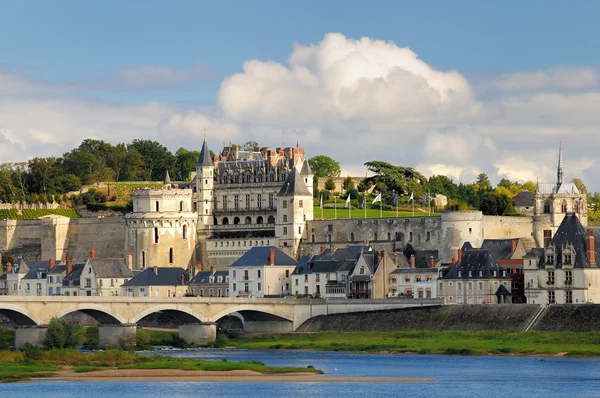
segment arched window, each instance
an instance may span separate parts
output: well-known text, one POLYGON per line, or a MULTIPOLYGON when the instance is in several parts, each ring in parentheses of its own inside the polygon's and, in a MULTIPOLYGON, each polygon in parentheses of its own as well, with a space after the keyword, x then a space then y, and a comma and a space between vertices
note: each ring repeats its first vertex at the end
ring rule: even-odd
POLYGON ((412 242, 413 240, 413 232, 409 232, 409 242, 412 242))
POLYGON ((387 235, 387 239, 388 241, 391 240, 391 233, 388 232, 387 235))
POLYGON ((172 264, 173 264, 174 257, 174 253, 173 248, 169 248, 169 263, 172 264))
POLYGON ((158 212, 159 212, 159 203, 157 200, 155 203, 155 211, 158 212))
POLYGON ((561 203, 561 211, 562 213, 566 213, 567 211, 567 204, 566 200, 563 200, 561 203))
MULTIPOLYGON (((354 233, 351 233, 350 237, 350 241, 353 242, 355 241, 355 237, 354 233)), ((314 243, 314 240, 313 241, 314 243)))
POLYGON ((141 253, 141 264, 142 268, 145 268, 146 266, 146 255, 145 251, 142 250, 141 253))
POLYGON ((576 200, 573 204, 573 212, 575 213, 579 213, 579 202, 577 201, 576 200))
POLYGON ((274 224, 275 222, 275 217, 271 215, 271 216, 268 217, 268 223, 270 224, 274 224))
POLYGON ((251 224, 252 222, 252 218, 249 216, 248 215, 245 219, 245 224, 251 224))
POLYGON ((214 225, 218 225, 218 219, 215 217, 213 217, 213 219, 214 225))
POLYGON ((328 234, 328 242, 332 243, 330 242, 332 242, 332 238, 331 234, 328 234))
POLYGON ((156 226, 154 229, 154 243, 159 243, 159 234, 158 229, 156 226))
POLYGON ((258 216, 257 219, 257 224, 263 224, 263 218, 262 216, 258 216))
POLYGON ((183 225, 183 239, 187 239, 187 225, 183 225))
POLYGON ((430 231, 427 231, 426 236, 426 241, 430 241, 431 236, 430 235, 430 231))
POLYGON ((182 212, 183 212, 183 201, 180 201, 179 211, 182 212))
POLYGON ((315 236, 316 235, 312 234, 311 239, 314 244, 315 241, 315 236))
POLYGON ((229 223, 229 221, 227 217, 224 217, 222 223, 224 225, 228 225, 229 223))
POLYGON ((235 218, 234 216, 234 221, 233 219, 235 225, 239 224, 240 222, 240 218, 236 216, 235 218))
POLYGON ((551 210, 551 206, 550 201, 546 201, 544 204, 544 213, 546 214, 550 214, 551 210))

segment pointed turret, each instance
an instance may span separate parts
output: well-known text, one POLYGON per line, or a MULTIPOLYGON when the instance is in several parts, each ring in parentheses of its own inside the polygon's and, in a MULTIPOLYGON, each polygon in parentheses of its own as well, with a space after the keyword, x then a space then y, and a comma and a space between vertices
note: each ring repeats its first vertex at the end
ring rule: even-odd
POLYGON ((207 143, 205 139, 203 143, 203 144, 197 164, 197 166, 213 166, 213 162, 210 155, 210 151, 207 145, 207 143))
POLYGON ((313 174, 312 170, 309 164, 308 160, 304 160, 300 174, 303 176, 312 176, 313 174))
POLYGON ((559 145, 559 155, 558 160, 557 179, 557 191, 561 185, 563 184, 563 170, 562 151, 562 147, 560 142, 559 145))
POLYGON ((286 181, 277 195, 281 197, 300 196, 312 196, 312 195, 303 180, 299 175, 297 168, 293 167, 286 181))
POLYGON ((166 172, 164 183, 166 185, 170 185, 171 183, 171 181, 168 170, 166 172))

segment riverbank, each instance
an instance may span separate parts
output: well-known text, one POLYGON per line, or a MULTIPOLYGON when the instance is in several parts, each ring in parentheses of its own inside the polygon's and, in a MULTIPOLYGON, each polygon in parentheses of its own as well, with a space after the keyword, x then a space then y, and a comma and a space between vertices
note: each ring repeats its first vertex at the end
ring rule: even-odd
POLYGON ((112 374, 116 377, 133 375, 151 374, 156 371, 162 375, 191 373, 186 374, 190 377, 203 374, 207 375, 226 374, 230 372, 241 372, 245 375, 252 374, 267 376, 274 375, 286 376, 293 375, 319 375, 324 373, 310 365, 304 368, 267 366, 258 361, 242 362, 230 362, 225 359, 221 361, 209 361, 153 355, 145 355, 130 353, 119 350, 109 350, 105 352, 85 353, 76 350, 64 349, 43 350, 35 347, 28 347, 23 352, 17 351, 0 351, 0 381, 4 382, 25 380, 37 378, 51 378, 69 375, 81 379, 88 377, 99 377, 112 374))
POLYGON ((265 335, 252 337, 234 336, 219 336, 216 346, 244 349, 293 349, 354 352, 359 353, 407 353, 457 355, 520 355, 600 357, 600 332, 579 333, 573 332, 547 332, 467 331, 404 331, 400 332, 320 332, 309 334, 293 334, 265 335))

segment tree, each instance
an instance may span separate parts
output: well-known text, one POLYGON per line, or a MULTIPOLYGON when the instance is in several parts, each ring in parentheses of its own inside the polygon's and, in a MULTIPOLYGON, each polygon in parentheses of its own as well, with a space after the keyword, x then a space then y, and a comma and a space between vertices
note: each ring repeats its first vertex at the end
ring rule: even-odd
POLYGON ((240 149, 243 151, 258 151, 259 147, 258 143, 255 141, 249 141, 242 145, 240 149))
POLYGON ((578 189, 580 192, 581 193, 587 193, 587 188, 586 186, 580 178, 574 177, 571 181, 578 189))
POLYGON ((128 147, 128 149, 133 148, 141 155, 143 160, 144 172, 143 176, 154 181, 163 181, 167 170, 173 175, 176 175, 175 167, 176 159, 174 155, 165 147, 156 141, 135 139, 128 147))
POLYGON ((372 161, 364 164, 374 175, 364 179, 358 187, 359 191, 364 192, 368 191, 370 187, 374 186, 374 189, 378 192, 382 192, 384 203, 390 203, 396 192, 400 196, 408 196, 413 192, 415 199, 423 197, 426 191, 423 184, 428 180, 422 174, 410 167, 396 166, 386 162, 378 161, 372 161))
POLYGON ((441 194, 446 196, 449 198, 456 198, 458 193, 458 188, 456 184, 449 177, 442 175, 433 175, 427 182, 427 190, 433 194, 441 194))
POLYGON ((535 183, 532 181, 526 181, 521 187, 523 192, 524 191, 526 190, 530 192, 535 193, 537 189, 535 183))
POLYGON ((329 191, 331 191, 335 190, 335 183, 333 179, 331 178, 330 178, 326 180, 325 186, 324 188, 329 191))
POLYGON ((481 198, 480 207, 479 207, 483 214, 488 215, 504 215, 511 212, 514 212, 514 205, 511 198, 508 198, 506 195, 492 191, 488 191, 483 193, 481 198))
POLYGON ((200 151, 190 151, 183 148, 179 148, 175 154, 176 162, 176 169, 177 171, 176 178, 181 181, 186 181, 190 179, 190 174, 196 170, 196 164, 200 155, 200 151))
POLYGON ((336 177, 340 176, 341 170, 338 162, 334 160, 328 156, 324 155, 317 155, 308 160, 310 166, 313 172, 314 176, 319 177, 336 177))
POLYGON ((347 191, 349 190, 353 190, 356 188, 353 180, 352 177, 348 176, 343 181, 343 189, 347 191))
POLYGON ((491 183, 487 174, 485 173, 480 173, 477 177, 476 184, 480 190, 484 190, 491 189, 491 183))

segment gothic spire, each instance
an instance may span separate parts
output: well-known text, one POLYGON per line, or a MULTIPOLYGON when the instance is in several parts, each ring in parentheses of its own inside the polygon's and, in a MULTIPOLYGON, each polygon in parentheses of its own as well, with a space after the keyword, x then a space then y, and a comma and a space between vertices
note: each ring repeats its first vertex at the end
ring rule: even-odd
POLYGON ((562 151, 562 146, 560 141, 559 143, 559 155, 558 160, 557 179, 557 189, 563 182, 563 170, 562 151))
POLYGON ((213 166, 213 162, 210 155, 210 151, 207 145, 206 138, 203 143, 203 144, 197 164, 197 166, 213 166))

